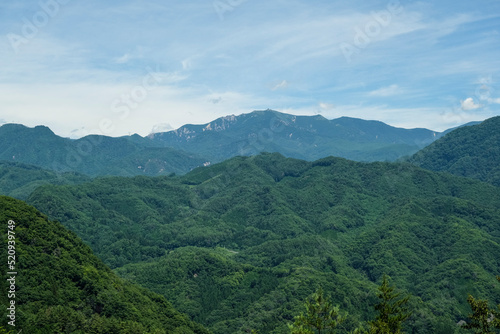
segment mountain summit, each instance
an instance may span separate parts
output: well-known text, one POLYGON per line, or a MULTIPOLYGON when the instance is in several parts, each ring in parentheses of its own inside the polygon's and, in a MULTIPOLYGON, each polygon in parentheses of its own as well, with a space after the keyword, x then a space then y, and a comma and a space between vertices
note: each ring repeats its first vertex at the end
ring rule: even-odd
POLYGON ((439 133, 425 129, 405 129, 393 127, 378 121, 369 121, 346 117, 329 120, 320 115, 312 116, 296 116, 267 109, 246 114, 225 116, 203 125, 185 125, 178 129, 168 132, 151 134, 149 138, 166 146, 201 155, 208 158, 213 162, 221 161, 237 155, 253 155, 263 152, 278 152, 286 156, 308 160, 313 160, 329 156, 337 156, 359 161, 393 161, 402 156, 413 154, 439 137, 439 133))

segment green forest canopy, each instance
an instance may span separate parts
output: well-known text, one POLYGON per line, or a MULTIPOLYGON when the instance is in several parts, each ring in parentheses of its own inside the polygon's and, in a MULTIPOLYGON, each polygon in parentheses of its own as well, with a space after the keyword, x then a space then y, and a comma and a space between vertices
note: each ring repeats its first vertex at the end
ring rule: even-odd
POLYGON ((414 314, 406 323, 407 329, 417 333, 451 333, 459 331, 458 321, 468 319, 467 293, 487 298, 493 303, 500 300, 499 287, 491 283, 500 265, 500 189, 478 181, 427 171, 406 163, 358 163, 337 158, 327 158, 312 162, 284 158, 278 154, 263 154, 248 158, 238 157, 208 168, 200 168, 182 177, 101 178, 79 186, 45 186, 36 190, 28 200, 38 208, 74 231, 109 265, 122 276, 164 295, 177 308, 216 333, 244 333, 253 329, 266 333, 287 333, 287 325, 300 310, 302 301, 319 286, 330 293, 335 303, 352 315, 350 327, 354 328, 360 321, 372 318, 376 283, 384 273, 391 275, 398 287, 412 294, 414 314))
MULTIPOLYGON (((0 326, 25 333, 79 333, 83 334, 100 333, 210 334, 203 327, 190 321, 188 317, 176 311, 164 297, 121 279, 97 258, 88 247, 74 234, 58 223, 50 221, 45 216, 23 202, 0 195, 0 223, 3 231, 7 231, 8 221, 14 221, 16 260, 15 268, 17 272, 15 298, 9 298, 7 293, 0 294, 0 304, 6 306, 14 299, 16 308, 15 321, 15 328, 7 324, 6 308, 2 307, 0 326)), ((2 233, 1 254, 7 254, 7 233, 2 233)), ((7 261, 2 261, 0 268, 3 278, 7 272, 7 261)), ((1 291, 8 291, 7 280, 2 278, 1 291)))

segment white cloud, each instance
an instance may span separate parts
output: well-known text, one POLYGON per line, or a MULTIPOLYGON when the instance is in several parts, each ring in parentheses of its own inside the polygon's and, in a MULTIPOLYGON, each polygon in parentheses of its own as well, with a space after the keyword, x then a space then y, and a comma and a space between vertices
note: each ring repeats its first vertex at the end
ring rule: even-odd
MULTIPOLYGON (((487 115, 488 107, 477 110, 480 104, 500 104, 491 78, 500 76, 500 65, 498 35, 487 35, 492 24, 468 24, 472 22, 494 22, 495 4, 491 2, 473 6, 476 10, 464 15, 464 7, 438 2, 406 2, 404 13, 397 16, 375 36, 370 36, 371 43, 360 49, 360 54, 351 65, 343 59, 339 44, 343 42, 354 44, 355 28, 365 29, 374 19, 371 12, 385 9, 384 3, 358 5, 335 0, 310 3, 303 0, 288 2, 258 2, 227 14, 222 23, 210 2, 135 1, 115 4, 90 0, 92 5, 74 2, 64 8, 60 15, 16 55, 5 38, 0 40, 0 63, 5 65, 0 72, 0 118, 29 125, 48 124, 57 134, 70 135, 72 130, 84 126, 80 133, 96 130, 102 117, 111 118, 115 125, 114 136, 135 132, 147 135, 156 124, 163 123, 179 126, 189 123, 206 123, 220 116, 270 108, 286 112, 313 115, 318 113, 338 117, 343 115, 380 120, 395 124, 442 128, 454 122, 487 115), (141 87, 150 68, 158 84, 125 120, 111 110, 112 101, 141 87), (461 96, 462 92, 475 90, 478 84, 492 86, 490 90, 481 88, 482 99, 477 94, 457 105, 458 110, 445 118, 439 117, 439 106, 444 96, 461 96), (369 102, 383 97, 385 106, 370 106, 369 102), (335 101, 336 107, 324 101, 335 101), (344 106, 357 103, 352 109, 344 106)), ((28 4, 16 3, 20 10, 31 10, 28 4)))
POLYGON ((169 123, 162 123, 154 125, 151 131, 152 135, 154 133, 158 133, 167 132, 174 129, 169 123))
POLYGON ((402 92, 398 85, 394 84, 387 87, 383 87, 368 93, 369 96, 380 97, 387 97, 397 95, 402 93, 402 92))
POLYGON ((119 64, 123 64, 127 63, 131 59, 131 55, 127 53, 120 57, 116 59, 115 58, 115 62, 119 64))
POLYGON ((478 109, 482 107, 482 105, 476 104, 473 99, 474 98, 467 98, 466 100, 462 101, 461 102, 461 106, 462 110, 467 111, 474 110, 478 109))
POLYGON ((334 104, 321 102, 320 104, 319 102, 319 108, 322 110, 330 110, 335 108, 335 105, 334 104))
POLYGON ((283 80, 283 81, 276 85, 272 88, 272 91, 274 91, 287 88, 289 84, 288 83, 286 80, 283 80))

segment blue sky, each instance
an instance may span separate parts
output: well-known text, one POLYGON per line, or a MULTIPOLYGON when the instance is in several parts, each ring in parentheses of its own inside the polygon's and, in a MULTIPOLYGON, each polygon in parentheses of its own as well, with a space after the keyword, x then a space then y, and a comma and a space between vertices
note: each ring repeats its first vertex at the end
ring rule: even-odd
POLYGON ((13 122, 33 126, 41 124, 49 126, 59 135, 77 137, 92 133, 116 136, 132 133, 146 134, 179 127, 188 123, 205 123, 221 116, 244 113, 267 108, 298 115, 320 114, 329 119, 345 116, 380 120, 391 125, 408 128, 424 127, 439 131, 474 120, 481 120, 500 114, 500 4, 499 0, 485 1, 304 1, 222 0, 166 1, 25 0, 14 2, 3 1, 0 6, 0 123, 13 122))

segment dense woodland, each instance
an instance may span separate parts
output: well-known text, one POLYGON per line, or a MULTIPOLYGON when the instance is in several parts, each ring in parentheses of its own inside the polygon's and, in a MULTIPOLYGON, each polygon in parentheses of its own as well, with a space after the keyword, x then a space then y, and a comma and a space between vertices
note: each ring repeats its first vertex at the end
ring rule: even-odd
POLYGON ((23 200, 27 199, 32 192, 41 185, 50 184, 78 184, 90 181, 91 178, 82 174, 71 172, 60 173, 31 165, 14 162, 4 162, 0 161, 0 194, 23 200))
POLYGON ((101 259, 123 277, 164 295, 177 308, 216 333, 242 333, 254 329, 266 333, 288 333, 287 325, 301 309, 303 300, 321 286, 343 310, 352 315, 344 325, 349 331, 373 316, 376 287, 384 273, 390 276, 399 287, 413 296, 410 302, 416 313, 406 322, 405 328, 415 333, 452 333, 459 330, 457 323, 466 319, 470 309, 466 299, 469 293, 494 301, 500 300, 500 290, 495 281, 500 263, 500 189, 477 181, 424 170, 409 164, 375 163, 358 163, 338 158, 326 158, 312 163, 282 157, 277 154, 265 154, 249 158, 239 157, 208 168, 200 168, 182 177, 136 178, 103 178, 78 186, 45 186, 37 189, 29 199, 31 203, 77 233, 101 259))
POLYGON ((427 169, 438 171, 445 171, 457 175, 475 178, 495 185, 500 187, 500 116, 489 119, 475 126, 459 128, 448 134, 440 140, 435 142, 417 153, 409 159, 410 162, 427 169))
MULTIPOLYGON (((16 266, 18 274, 16 278, 16 327, 27 333, 39 334, 52 333, 142 333, 209 334, 207 330, 191 321, 185 316, 176 311, 164 297, 121 279, 97 258, 88 247, 73 233, 58 223, 47 220, 46 216, 22 202, 8 197, 0 196, 0 218, 2 229, 7 232, 8 220, 15 220, 16 266)), ((13 328, 7 324, 6 310, 3 306, 0 325, 6 328, 13 328)), ((7 254, 7 235, 3 233, 1 248, 2 254, 7 254)), ((1 293, 0 298, 1 305, 8 305, 10 300, 6 293, 1 293)), ((1 280, 2 291, 8 291, 7 280, 1 280)), ((2 261, 0 268, 3 274, 7 272, 6 261, 2 261)))
MULTIPOLYGON (((311 320, 329 314, 324 323, 334 333, 398 333, 435 333, 468 333, 462 324, 479 333, 482 325, 495 334, 496 305, 500 303, 500 284, 496 279, 500 272, 500 191, 493 178, 479 178, 493 184, 416 167, 417 161, 445 149, 443 145, 476 129, 475 139, 497 147, 483 154, 461 151, 461 156, 475 156, 469 163, 482 164, 481 156, 499 159, 496 151, 500 144, 489 138, 500 129, 496 118, 480 125, 453 131, 412 158, 410 162, 388 163, 384 162, 364 163, 331 157, 310 162, 268 153, 250 157, 237 157, 209 167, 198 168, 185 175, 90 178, 80 174, 55 172, 17 163, 1 163, 0 168, 0 193, 23 199, 41 212, 17 200, 0 196, 0 223, 6 225, 8 219, 18 220, 19 256, 19 322, 28 333, 241 333, 309 333, 311 320), (398 324, 388 325, 384 314, 384 288, 387 301, 393 292, 402 299, 398 324)), ((482 173, 488 175, 493 169, 488 167, 482 173)))

